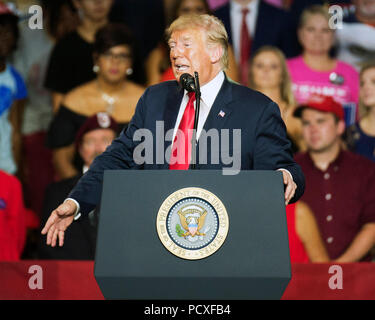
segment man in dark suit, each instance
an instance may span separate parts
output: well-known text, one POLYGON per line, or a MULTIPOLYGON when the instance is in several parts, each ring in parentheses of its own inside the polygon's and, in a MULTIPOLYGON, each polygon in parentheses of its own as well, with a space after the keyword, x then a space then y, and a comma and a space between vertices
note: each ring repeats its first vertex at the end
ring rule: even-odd
MULTIPOLYGON (((207 164, 200 157, 197 161, 197 169, 219 169, 229 167, 227 160, 223 157, 216 161, 210 157, 215 152, 233 154, 233 158, 239 158, 234 169, 243 170, 282 170, 285 187, 285 202, 296 201, 304 192, 304 178, 301 169, 293 160, 290 141, 286 137, 286 130, 277 105, 265 96, 248 88, 232 83, 227 80, 223 71, 227 65, 228 40, 226 31, 219 19, 209 15, 181 16, 168 29, 171 62, 176 79, 180 80, 181 74, 199 72, 202 95, 197 132, 198 146, 199 150, 203 135, 210 130, 215 132, 221 137, 221 129, 226 129, 234 136, 236 130, 240 132, 241 139, 232 142, 217 144, 221 147, 207 147, 206 154, 207 164)), ((86 214, 97 205, 100 197, 104 170, 119 169, 188 169, 190 164, 189 154, 193 124, 195 95, 181 89, 176 80, 149 87, 139 101, 134 115, 126 131, 121 134, 103 154, 96 159, 90 169, 83 177, 63 204, 53 211, 41 234, 47 234, 47 243, 55 247, 57 239, 63 245, 65 231, 79 212, 86 214), (135 155, 142 141, 141 136, 146 131, 152 134, 152 160, 142 164, 135 155), (158 147, 167 153, 166 157, 161 157, 157 151, 158 147), (171 138, 161 141, 157 140, 158 136, 166 135, 171 138), (164 159, 173 160, 165 164, 164 159)))
POLYGON ((240 62, 241 30, 243 22, 243 9, 247 10, 246 19, 246 24, 251 40, 251 49, 249 57, 261 47, 265 45, 270 45, 275 46, 281 49, 288 58, 298 54, 296 40, 293 36, 296 32, 292 28, 289 14, 284 10, 269 4, 262 0, 232 0, 215 10, 214 15, 223 21, 229 36, 229 43, 233 45, 238 64, 240 62))

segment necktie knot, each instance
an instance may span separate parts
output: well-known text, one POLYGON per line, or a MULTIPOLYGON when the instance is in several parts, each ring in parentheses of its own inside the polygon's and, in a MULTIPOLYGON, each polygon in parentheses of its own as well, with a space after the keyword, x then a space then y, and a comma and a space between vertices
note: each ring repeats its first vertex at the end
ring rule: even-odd
POLYGON ((189 101, 190 100, 196 101, 195 100, 195 92, 188 92, 189 101))
POLYGON ((243 16, 246 17, 246 16, 249 12, 250 10, 247 8, 243 8, 242 11, 243 16))

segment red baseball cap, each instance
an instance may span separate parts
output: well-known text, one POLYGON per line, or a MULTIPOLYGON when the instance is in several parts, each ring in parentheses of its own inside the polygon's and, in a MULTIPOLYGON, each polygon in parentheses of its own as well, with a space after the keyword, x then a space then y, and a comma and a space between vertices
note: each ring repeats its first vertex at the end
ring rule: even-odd
POLYGON ((112 129, 116 134, 117 136, 118 129, 118 125, 116 121, 107 113, 103 112, 100 112, 88 118, 80 128, 76 136, 75 140, 75 144, 78 150, 78 148, 84 135, 90 131, 96 130, 99 129, 112 129))
POLYGON ((304 103, 297 107, 293 114, 296 117, 300 118, 303 110, 306 108, 314 109, 323 112, 330 112, 336 115, 339 119, 344 120, 344 111, 342 105, 333 99, 331 96, 327 96, 319 94, 312 94, 309 98, 307 102, 304 103))

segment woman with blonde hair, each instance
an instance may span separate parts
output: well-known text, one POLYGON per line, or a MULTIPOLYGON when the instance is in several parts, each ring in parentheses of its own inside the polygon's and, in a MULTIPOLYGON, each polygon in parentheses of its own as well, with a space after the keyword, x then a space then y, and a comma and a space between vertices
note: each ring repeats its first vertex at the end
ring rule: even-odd
POLYGON ((249 71, 249 86, 253 89, 261 92, 278 104, 282 118, 286 124, 288 136, 292 140, 294 152, 304 150, 304 146, 301 131, 301 125, 298 119, 294 118, 293 114, 296 104, 292 90, 292 86, 284 54, 277 48, 272 46, 271 46, 263 46, 253 56, 249 71))
POLYGON ((329 22, 331 17, 326 6, 320 5, 314 5, 305 9, 301 16, 297 32, 298 39, 302 47, 302 55, 292 58, 287 61, 288 67, 293 85, 293 92, 298 103, 301 104, 309 100, 310 94, 321 94, 333 97, 338 102, 343 105, 346 116, 346 123, 349 125, 354 123, 356 119, 359 87, 358 84, 358 73, 353 66, 337 59, 332 55, 335 41, 335 32, 330 26, 329 22))
POLYGON ((352 151, 362 155, 374 161, 375 161, 375 60, 366 64, 361 68, 360 75, 360 97, 359 108, 360 120, 347 129, 346 139, 348 146, 352 151))

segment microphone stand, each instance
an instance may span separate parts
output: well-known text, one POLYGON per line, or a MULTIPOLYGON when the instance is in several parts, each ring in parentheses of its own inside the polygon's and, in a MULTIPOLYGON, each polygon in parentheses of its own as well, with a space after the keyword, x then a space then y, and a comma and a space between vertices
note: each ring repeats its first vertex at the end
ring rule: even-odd
POLYGON ((196 156, 197 138, 196 140, 197 134, 197 129, 199 117, 200 103, 201 92, 200 91, 199 77, 197 72, 194 72, 195 88, 196 106, 195 111, 195 115, 192 142, 192 153, 191 151, 192 157, 192 164, 191 169, 195 170, 196 168, 196 156))

